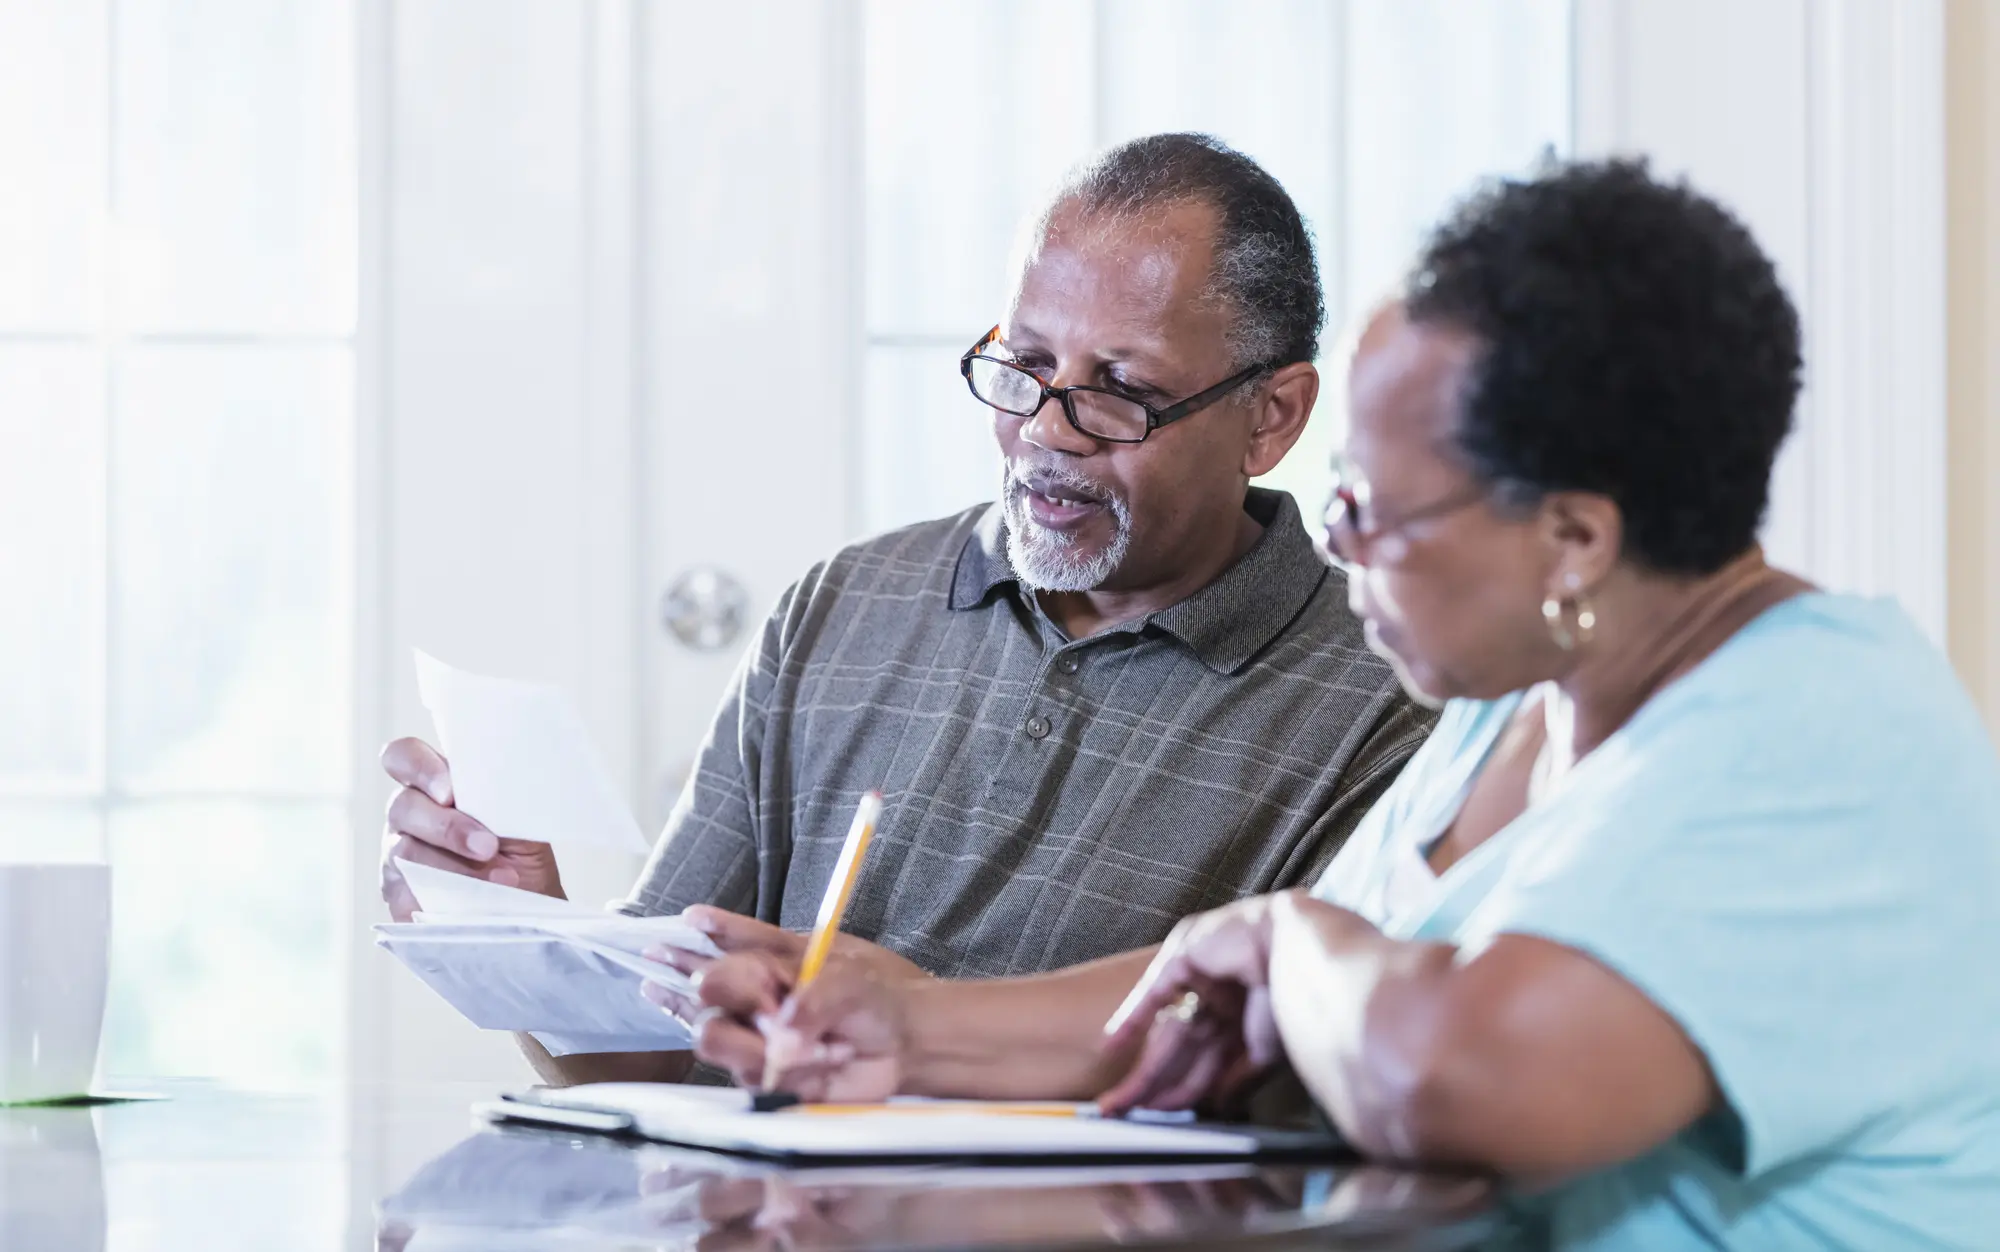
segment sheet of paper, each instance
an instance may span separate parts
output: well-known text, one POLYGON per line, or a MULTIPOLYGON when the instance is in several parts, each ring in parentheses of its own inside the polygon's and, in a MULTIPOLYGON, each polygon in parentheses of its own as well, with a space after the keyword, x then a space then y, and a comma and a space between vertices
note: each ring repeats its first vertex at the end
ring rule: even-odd
POLYGON ((416 664, 420 695, 435 723, 440 748, 449 761, 456 805, 502 837, 551 843, 558 848, 594 842, 644 855, 649 848, 570 700, 557 687, 482 676, 458 670, 418 650, 416 664))
MULTIPOLYGON (((640 974, 584 947, 525 927, 507 933, 494 926, 463 928, 448 924, 412 923, 376 926, 377 942, 474 1024, 484 1029, 545 1032, 559 1036, 612 1037, 646 1044, 629 1050, 685 1050, 691 1043, 686 1026, 640 996, 640 974)), ((686 979, 661 965, 661 982, 686 979)))
POLYGON ((590 909, 576 903, 476 879, 397 858, 395 864, 419 904, 419 917, 427 923, 448 923, 461 928, 489 924, 527 926, 571 939, 581 945, 613 948, 637 958, 647 947, 662 944, 709 957, 722 955, 710 939, 677 916, 636 918, 590 909))
POLYGON ((630 1112, 641 1135, 693 1146, 779 1155, 851 1157, 941 1156, 1021 1156, 1250 1155, 1259 1143, 1249 1134, 1194 1126, 1171 1126, 1085 1116, 1073 1118, 927 1110, 921 1113, 794 1114, 749 1112, 749 1093, 740 1090, 625 1083, 584 1085, 549 1095, 551 1101, 630 1112))
POLYGON ((587 917, 596 912, 576 903, 427 866, 398 857, 394 862, 424 914, 445 917, 587 917))

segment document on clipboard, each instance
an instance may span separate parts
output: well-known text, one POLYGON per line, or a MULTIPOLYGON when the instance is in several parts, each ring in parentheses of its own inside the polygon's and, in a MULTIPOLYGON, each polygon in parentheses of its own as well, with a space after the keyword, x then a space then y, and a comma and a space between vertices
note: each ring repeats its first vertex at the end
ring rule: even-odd
POLYGON ((1174 1116, 1118 1118, 1099 1117, 1093 1105, 901 1099, 878 1105, 797 1105, 774 1111, 755 1111, 749 1091, 646 1083, 606 1083, 559 1089, 537 1089, 475 1107, 486 1120, 537 1124, 634 1137, 700 1149, 789 1161, 865 1162, 962 1161, 1047 1164, 1056 1161, 1334 1159, 1350 1156, 1337 1137, 1326 1131, 1192 1122, 1174 1116))

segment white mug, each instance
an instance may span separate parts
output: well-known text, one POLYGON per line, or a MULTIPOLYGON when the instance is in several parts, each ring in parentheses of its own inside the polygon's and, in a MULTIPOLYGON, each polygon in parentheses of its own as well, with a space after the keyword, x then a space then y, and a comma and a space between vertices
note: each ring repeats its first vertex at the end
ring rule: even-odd
POLYGON ((110 930, 110 869, 104 864, 0 863, 0 1102, 10 1103, 88 1094, 95 1075, 107 992, 110 930))

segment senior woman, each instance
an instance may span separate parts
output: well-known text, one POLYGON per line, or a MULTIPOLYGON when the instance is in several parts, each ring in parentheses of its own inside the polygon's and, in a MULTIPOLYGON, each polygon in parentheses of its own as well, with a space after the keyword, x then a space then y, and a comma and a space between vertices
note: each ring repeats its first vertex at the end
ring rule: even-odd
POLYGON ((1251 899, 1185 921, 1163 948, 1036 978, 973 984, 894 980, 852 960, 791 1000, 786 961, 737 957, 706 972, 703 1048, 756 1080, 751 1021, 801 1060, 768 1078, 806 1093, 1097 1096, 1110 1109, 1197 1103, 1285 1062, 1343 1134, 1370 1155, 1480 1165, 1535 1184, 1537 1229, 1556 1247, 1974 1247, 2000 1238, 2000 987, 1993 930, 2000 899, 2000 792, 1991 745, 1944 661, 1892 604, 1825 593, 1766 564, 1755 537, 1799 385, 1798 321, 1769 261, 1738 222, 1711 201, 1629 163, 1571 165, 1475 195, 1431 239, 1404 294, 1369 323, 1349 367, 1350 429, 1327 537, 1371 636, 1412 690, 1446 705, 1439 728, 1311 892, 1251 899))

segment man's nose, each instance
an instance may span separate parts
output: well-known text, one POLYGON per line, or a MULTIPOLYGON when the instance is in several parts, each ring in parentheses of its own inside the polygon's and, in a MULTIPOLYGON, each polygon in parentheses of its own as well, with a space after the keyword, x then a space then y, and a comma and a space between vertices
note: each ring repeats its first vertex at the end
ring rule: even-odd
POLYGON ((1040 449, 1072 455, 1090 455, 1098 449, 1098 441, 1076 428, 1068 419, 1060 397, 1050 396, 1034 416, 1024 421, 1021 431, 1021 439, 1040 449))

